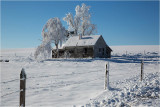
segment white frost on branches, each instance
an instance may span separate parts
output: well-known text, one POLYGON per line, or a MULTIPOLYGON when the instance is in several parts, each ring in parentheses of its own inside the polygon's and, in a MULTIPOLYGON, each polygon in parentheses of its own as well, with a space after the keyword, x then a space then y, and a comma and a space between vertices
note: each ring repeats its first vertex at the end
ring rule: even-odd
POLYGON ((34 54, 36 60, 38 57, 39 55, 39 59, 46 59, 51 57, 51 49, 52 51, 51 43, 49 42, 41 42, 43 43, 39 46, 37 48, 34 54))
POLYGON ((51 43, 54 43, 56 47, 57 51, 57 57, 58 55, 58 45, 61 41, 61 44, 64 40, 65 41, 66 30, 65 29, 62 25, 62 24, 59 18, 56 17, 54 18, 49 19, 45 25, 44 26, 42 30, 42 34, 43 40, 41 45, 37 47, 39 48, 36 49, 35 56, 36 60, 39 55, 43 58, 46 59, 46 58, 50 58, 51 56, 52 46, 51 48, 51 43))
POLYGON ((75 9, 76 13, 76 14, 73 19, 73 15, 70 13, 67 14, 66 17, 63 18, 64 22, 65 20, 69 26, 68 29, 70 31, 74 31, 74 34, 77 35, 83 35, 81 36, 90 35, 96 33, 96 25, 92 24, 90 18, 91 18, 91 14, 89 12, 90 7, 85 5, 84 2, 81 7, 78 5, 77 5, 75 9))
MULTIPOLYGON (((56 47, 56 53, 57 57, 59 56, 58 47, 59 42, 61 45, 62 43, 62 42, 66 40, 65 36, 67 32, 66 31, 64 27, 63 27, 61 22, 59 18, 55 17, 48 20, 46 24, 44 26, 42 30, 42 35, 43 39, 41 45, 37 48, 35 53, 34 55, 36 59, 40 56, 42 60, 43 57, 44 59, 52 57, 51 56, 51 52, 52 50, 51 43, 54 43, 56 47)), ((64 22, 65 20, 69 26, 68 30, 70 31, 74 31, 74 34, 77 35, 82 35, 82 36, 94 34, 96 31, 96 26, 93 24, 91 22, 90 17, 91 19, 91 14, 89 12, 90 7, 85 5, 84 2, 81 7, 78 4, 75 9, 76 13, 74 17, 73 16, 71 13, 69 13, 63 18, 64 22)))

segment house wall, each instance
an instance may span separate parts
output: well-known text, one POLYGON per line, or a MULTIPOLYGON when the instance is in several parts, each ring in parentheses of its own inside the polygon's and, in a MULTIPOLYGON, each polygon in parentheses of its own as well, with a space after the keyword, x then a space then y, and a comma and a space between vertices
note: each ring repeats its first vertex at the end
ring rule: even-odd
POLYGON ((102 58, 106 58, 110 57, 111 51, 108 46, 108 49, 106 43, 104 40, 102 36, 101 36, 97 41, 94 47, 94 57, 96 58, 97 57, 102 58))
POLYGON ((87 46, 85 47, 66 47, 65 50, 69 51, 71 59, 72 58, 80 58, 93 57, 93 46, 87 46))
POLYGON ((107 58, 111 58, 111 50, 107 45, 106 50, 107 58))

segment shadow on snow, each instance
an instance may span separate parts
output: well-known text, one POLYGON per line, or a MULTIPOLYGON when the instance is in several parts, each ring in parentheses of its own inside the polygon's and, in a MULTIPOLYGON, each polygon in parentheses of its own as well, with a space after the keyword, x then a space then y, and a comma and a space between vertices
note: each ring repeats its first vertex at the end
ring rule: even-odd
POLYGON ((159 64, 160 63, 158 58, 160 57, 145 58, 139 57, 132 57, 128 56, 130 57, 118 56, 112 56, 112 58, 69 58, 67 59, 61 58, 47 59, 42 61, 59 61, 66 62, 64 61, 69 62, 91 62, 99 60, 100 61, 107 61, 117 63, 141 63, 142 59, 144 62, 145 63, 155 63, 159 64), (152 58, 156 58, 157 59, 152 59, 152 58))

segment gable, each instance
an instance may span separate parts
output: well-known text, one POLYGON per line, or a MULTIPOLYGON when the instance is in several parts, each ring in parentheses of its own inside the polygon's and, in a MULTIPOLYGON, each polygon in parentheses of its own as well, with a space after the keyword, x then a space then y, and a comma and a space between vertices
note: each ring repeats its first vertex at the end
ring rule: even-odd
POLYGON ((97 41, 95 45, 99 45, 99 44, 107 46, 105 45, 107 45, 102 36, 97 40, 97 41))
POLYGON ((102 36, 97 40, 97 41, 95 45, 95 47, 99 48, 97 47, 103 47, 103 46, 107 47, 111 52, 112 50, 107 44, 102 36))

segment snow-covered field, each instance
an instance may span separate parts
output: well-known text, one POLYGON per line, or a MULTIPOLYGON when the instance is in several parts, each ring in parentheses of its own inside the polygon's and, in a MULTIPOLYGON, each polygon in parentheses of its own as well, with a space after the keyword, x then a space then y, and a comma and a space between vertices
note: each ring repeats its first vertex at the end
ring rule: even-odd
POLYGON ((26 86, 26 106, 42 106, 65 107, 84 106, 88 107, 123 106, 151 106, 160 107, 160 76, 159 67, 160 63, 159 58, 160 60, 159 46, 112 46, 112 58, 108 59, 99 59, 97 58, 93 59, 89 58, 87 59, 50 59, 43 61, 38 62, 33 59, 34 49, 15 49, 1 50, 0 60, 9 60, 9 62, 0 62, 1 70, 1 79, 0 84, 1 88, 0 92, 1 96, 0 106, 19 106, 19 92, 20 72, 23 67, 27 75, 26 86), (109 61, 109 89, 104 90, 105 66, 109 61), (141 63, 142 58, 144 61, 144 79, 141 83, 140 78, 141 63))

